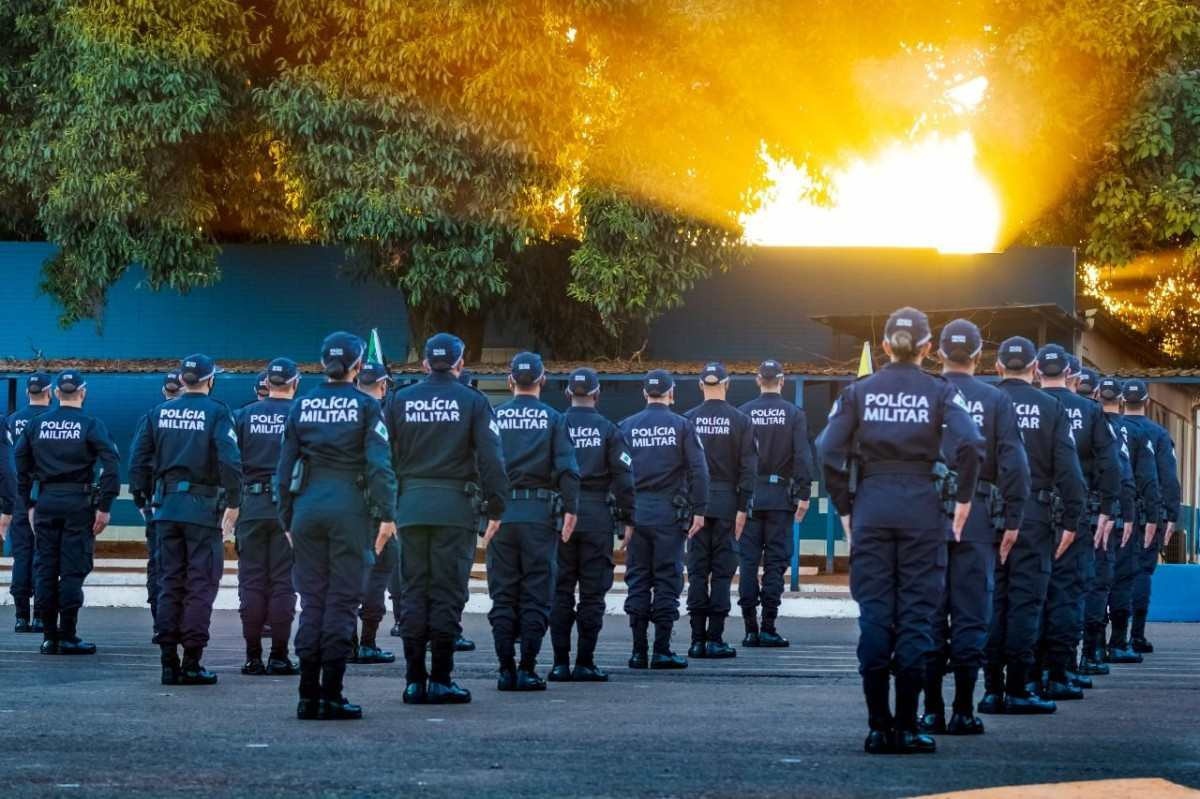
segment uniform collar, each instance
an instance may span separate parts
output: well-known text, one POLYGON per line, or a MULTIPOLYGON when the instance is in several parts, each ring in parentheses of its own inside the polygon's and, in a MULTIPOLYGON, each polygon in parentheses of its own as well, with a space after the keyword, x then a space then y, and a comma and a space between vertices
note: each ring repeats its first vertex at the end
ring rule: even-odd
POLYGON ((599 413, 598 408, 594 407, 580 406, 570 406, 567 411, 574 413, 582 413, 597 414, 599 413))
POLYGON ((670 405, 663 403, 653 403, 647 402, 645 410, 650 411, 670 411, 670 405))
POLYGON ((900 362, 890 362, 884 365, 883 369, 892 369, 907 370, 920 371, 920 366, 909 361, 902 361, 900 362))

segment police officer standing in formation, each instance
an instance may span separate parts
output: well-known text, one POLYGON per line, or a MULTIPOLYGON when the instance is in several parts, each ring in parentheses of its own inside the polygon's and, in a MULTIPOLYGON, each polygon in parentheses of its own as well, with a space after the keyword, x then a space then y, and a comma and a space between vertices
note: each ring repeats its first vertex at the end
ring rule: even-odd
MULTIPOLYGON (((944 376, 962 395, 971 416, 984 438, 984 456, 972 506, 960 541, 949 537, 946 585, 933 627, 934 645, 926 670, 925 711, 919 731, 934 734, 968 735, 984 733, 983 723, 974 714, 974 692, 988 634, 994 600, 992 588, 1000 537, 1008 550, 1017 537, 1030 487, 1029 467, 1012 403, 1005 393, 974 377, 982 348, 982 336, 975 323, 957 318, 946 325, 941 332, 938 351, 944 376), (947 725, 942 690, 943 676, 951 669, 956 683, 951 718, 947 725)), ((943 445, 944 452, 954 452, 952 439, 943 445)))
MULTIPOLYGON (((374 530, 378 529, 380 519, 377 509, 368 502, 371 522, 367 529, 373 533, 366 538, 364 549, 367 565, 363 583, 363 593, 359 613, 362 624, 361 640, 356 634, 351 651, 350 662, 358 664, 374 664, 393 663, 396 658, 392 652, 379 648, 377 641, 378 630, 386 612, 385 595, 390 580, 397 574, 399 566, 399 544, 396 536, 388 539, 379 553, 374 552, 374 530)), ((356 378, 357 387, 384 407, 390 380, 386 367, 381 363, 366 362, 356 378)))
MULTIPOLYGON (((151 498, 143 494, 131 485, 132 500, 145 522, 147 549, 147 600, 151 610, 152 621, 156 618, 158 598, 161 584, 158 551, 158 536, 154 525, 151 498)), ((177 397, 184 387, 177 371, 171 371, 164 376, 162 387, 162 395, 165 402, 177 397)), ((134 442, 143 435, 151 413, 147 412, 139 420, 135 429, 134 442)))
POLYGON ((630 533, 635 503, 631 456, 618 427, 597 411, 601 385, 597 373, 590 368, 579 368, 570 373, 566 393, 572 403, 563 416, 573 443, 580 472, 580 494, 576 526, 572 536, 558 546, 557 580, 554 604, 550 618, 550 630, 554 653, 554 666, 549 675, 551 681, 604 682, 609 676, 595 665, 594 653, 606 609, 605 595, 612 588, 614 576, 614 524, 621 526, 624 536, 630 533), (578 627, 578 646, 574 670, 570 665, 572 629, 578 627), (576 587, 580 597, 576 606, 576 587))
POLYGON ((1042 673, 1034 675, 1043 686, 1042 697, 1053 700, 1083 699, 1082 687, 1091 687, 1091 683, 1077 675, 1076 650, 1082 634, 1085 578, 1089 570, 1094 571, 1095 530, 1105 530, 1109 524, 1109 511, 1119 497, 1120 479, 1114 432, 1096 403, 1079 396, 1067 386, 1071 358, 1062 346, 1050 343, 1039 351, 1037 364, 1042 390, 1059 400, 1068 416, 1084 481, 1087 502, 1077 538, 1053 564, 1042 628, 1042 673))
POLYGON ((111 507, 120 490, 117 449, 104 424, 81 410, 87 395, 86 382, 80 373, 67 369, 55 380, 57 407, 30 420, 16 445, 14 456, 20 479, 19 490, 25 507, 31 510, 37 550, 36 598, 42 617, 44 636, 41 654, 94 654, 96 645, 81 640, 77 634, 78 613, 83 603, 83 582, 93 568, 94 540, 108 525, 111 507), (97 465, 101 469, 97 483, 93 485, 97 465))
MULTIPOLYGON (((1068 387, 1071 387, 1078 395, 1086 398, 1093 399, 1098 388, 1099 378, 1098 373, 1089 368, 1081 367, 1073 379, 1074 386, 1072 386, 1072 380, 1068 379, 1068 387)), ((1079 360, 1072 355, 1073 363, 1079 360)))
POLYGON ((803 411, 781 396, 785 377, 781 363, 768 359, 760 365, 757 378, 760 396, 738 408, 754 423, 758 454, 758 480, 753 494, 754 504, 739 542, 740 560, 739 599, 745 626, 744 647, 787 647, 790 643, 777 633, 776 621, 784 587, 784 574, 790 563, 793 547, 793 522, 800 523, 808 511, 812 476, 806 417, 803 411), (760 628, 756 608, 762 606, 762 623, 760 628), (763 567, 761 586, 759 580, 759 565, 763 567))
MULTIPOLYGON (((1097 527, 1093 541, 1094 557, 1094 569, 1086 589, 1083 638, 1079 674, 1084 675, 1107 675, 1110 670, 1105 661, 1105 633, 1109 596, 1113 584, 1115 554, 1126 528, 1131 531, 1135 514, 1136 488, 1129 449, 1120 417, 1121 385, 1114 378, 1093 378, 1101 416, 1114 432, 1120 487, 1117 501, 1105 509, 1113 520, 1104 528, 1097 527)), ((1081 377, 1080 386, 1086 382, 1081 377)))
POLYGON ((130 468, 131 490, 153 498, 155 528, 159 538, 160 593, 155 623, 156 637, 161 649, 161 683, 168 685, 207 685, 217 683, 217 675, 202 667, 200 660, 208 642, 212 608, 218 591, 224 563, 222 536, 231 537, 238 519, 242 490, 241 460, 230 408, 210 396, 218 370, 212 359, 201 353, 184 358, 178 372, 186 390, 178 397, 152 409, 146 425, 134 442, 130 468), (182 644, 184 655, 181 663, 177 649, 182 644))
POLYGON ((6 418, 0 415, 0 549, 11 527, 12 516, 17 490, 12 452, 14 443, 9 432, 6 418))
MULTIPOLYGON (((10 593, 13 597, 16 614, 15 633, 43 633, 42 614, 36 604, 31 618, 31 599, 34 595, 35 546, 34 535, 22 497, 17 490, 12 514, 13 518, 9 532, 12 563, 10 593)), ((27 405, 7 417, 7 431, 14 447, 30 420, 50 410, 52 377, 46 373, 38 372, 29 376, 26 383, 27 405)))
POLYGON ((699 381, 704 401, 684 415, 692 422, 703 446, 710 478, 704 528, 688 540, 687 555, 688 596, 687 606, 691 624, 691 646, 688 652, 690 658, 730 658, 736 656, 736 650, 724 641, 723 632, 731 606, 730 591, 732 578, 738 567, 737 541, 741 539, 754 495, 758 472, 758 459, 754 427, 749 418, 727 402, 728 374, 723 364, 714 362, 703 366, 699 381))
MULTIPOLYGON (((1132 515, 1124 517, 1121 535, 1112 534, 1107 546, 1113 557, 1113 577, 1108 599, 1109 620, 1111 624, 1110 638, 1104 653, 1106 661, 1112 663, 1140 663, 1143 656, 1131 649, 1128 636, 1133 587, 1138 565, 1135 538, 1144 534, 1144 528, 1157 528, 1149 519, 1157 519, 1161 508, 1161 497, 1154 448, 1144 429, 1119 413, 1124 388, 1116 379, 1106 378, 1101 381, 1099 391, 1106 418, 1113 424, 1128 452, 1134 487, 1134 505, 1132 515)), ((1103 628, 1099 634, 1103 642, 1103 628)))
POLYGON ((1138 560, 1133 583, 1130 647, 1137 654, 1153 653, 1153 645, 1145 638, 1145 627, 1150 602, 1152 576, 1158 564, 1160 547, 1169 542, 1174 533, 1179 514, 1181 490, 1177 474, 1177 463, 1174 444, 1165 428, 1151 420, 1146 414, 1149 395, 1147 384, 1138 378, 1126 382, 1124 389, 1124 414, 1127 424, 1140 426, 1153 448, 1161 499, 1161 513, 1157 516, 1147 516, 1148 521, 1157 521, 1158 525, 1151 530, 1148 525, 1142 536, 1132 541, 1138 560))
POLYGON ((493 603, 489 615, 499 667, 497 687, 502 691, 540 691, 547 685, 536 672, 536 661, 549 621, 554 594, 558 541, 570 542, 577 520, 580 478, 574 447, 563 416, 539 399, 545 376, 542 359, 536 353, 522 352, 512 359, 508 384, 514 399, 495 409, 511 491, 498 532, 486 536, 488 589, 493 603), (520 638, 520 662, 516 662, 515 639, 520 638))
POLYGON ((858 655, 871 728, 863 745, 866 753, 933 753, 937 746, 932 738, 918 732, 917 706, 929 652, 934 648, 930 623, 943 598, 947 557, 945 503, 953 504, 951 527, 955 541, 962 541, 975 492, 985 443, 959 391, 945 379, 924 373, 919 366, 931 349, 931 333, 926 315, 908 306, 893 313, 886 322, 883 346, 892 362, 878 372, 848 386, 835 403, 817 443, 831 497, 851 547, 851 591, 860 608, 858 655), (942 453, 943 428, 954 445, 950 465, 958 474, 954 495, 948 496, 942 453), (895 670, 895 715, 889 704, 890 671, 895 670))
POLYGON ((1031 489, 1016 542, 1002 542, 995 582, 995 605, 986 649, 985 694, 978 707, 980 713, 1038 714, 1053 713, 1057 706, 1036 693, 1035 654, 1053 563, 1070 548, 1084 510, 1085 488, 1068 417, 1062 403, 1032 385, 1037 365, 1037 348, 1025 337, 1006 338, 998 352, 997 368, 1002 378, 998 388, 1010 395, 1023 438, 1031 473, 1031 489))
POLYGON ((362 718, 362 708, 348 701, 343 694, 344 676, 351 649, 366 568, 364 534, 372 520, 367 505, 372 504, 379 518, 374 548, 378 554, 395 534, 394 511, 396 483, 390 460, 389 435, 379 402, 355 387, 365 348, 364 341, 350 333, 334 332, 321 345, 321 361, 326 380, 294 404, 287 418, 276 476, 281 523, 291 535, 295 555, 294 582, 302 604, 295 645, 300 664, 298 719, 342 720, 362 718))
POLYGON ((238 582, 241 620, 246 648, 246 660, 241 670, 244 675, 293 675, 298 673, 295 663, 287 657, 297 597, 292 584, 293 551, 279 518, 273 483, 286 421, 293 406, 300 378, 297 363, 282 356, 271 361, 267 369, 268 396, 243 407, 235 416, 235 427, 241 454, 244 484, 243 499, 235 534, 238 558, 238 582), (271 648, 265 667, 262 660, 263 626, 270 623, 271 648))
POLYGON ((487 520, 485 535, 493 536, 499 528, 510 488, 500 450, 499 430, 486 397, 457 381, 463 365, 463 344, 457 337, 441 332, 426 341, 424 365, 429 377, 394 394, 387 411, 393 437, 392 454, 399 485, 397 520, 401 538, 402 599, 401 621, 407 683, 403 701, 407 704, 469 703, 472 695, 452 681, 455 641, 461 634, 461 615, 467 601, 470 575, 476 547, 476 527, 481 515, 487 520), (430 669, 426 669, 426 645, 430 645, 430 669))
POLYGON ((625 535, 627 597, 624 608, 633 632, 633 650, 627 666, 632 669, 686 669, 688 660, 671 652, 670 643, 674 623, 679 617, 679 601, 683 580, 683 558, 686 538, 694 537, 703 527, 707 510, 709 474, 706 459, 693 423, 670 410, 674 400, 674 379, 668 371, 658 369, 648 372, 642 385, 647 408, 621 422, 620 428, 632 455, 636 497, 633 532, 625 535), (653 656, 649 657, 648 626, 653 621, 655 628, 653 656))

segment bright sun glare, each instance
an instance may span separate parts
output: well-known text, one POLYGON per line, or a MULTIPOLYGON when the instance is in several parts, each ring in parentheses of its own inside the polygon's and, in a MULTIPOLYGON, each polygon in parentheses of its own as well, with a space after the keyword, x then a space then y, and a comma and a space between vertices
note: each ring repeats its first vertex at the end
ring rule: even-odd
MULTIPOLYGON (((969 131, 946 137, 933 132, 913 141, 892 144, 867 160, 857 159, 832 175, 832 206, 818 206, 803 197, 808 182, 804 172, 789 162, 768 161, 768 173, 774 185, 759 211, 743 218, 747 242, 768 246, 931 247, 946 253, 988 252, 997 248, 1001 218, 1000 206, 996 193, 976 163, 975 141, 969 131)), ((968 111, 981 101, 987 80, 977 78, 951 90, 948 96, 954 104, 968 111)))

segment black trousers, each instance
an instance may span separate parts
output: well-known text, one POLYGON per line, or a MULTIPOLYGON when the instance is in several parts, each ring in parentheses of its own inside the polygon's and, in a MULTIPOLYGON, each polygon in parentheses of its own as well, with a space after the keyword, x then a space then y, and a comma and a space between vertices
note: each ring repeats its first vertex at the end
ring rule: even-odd
POLYGON ((1135 524, 1129 542, 1123 547, 1119 546, 1120 532, 1115 529, 1112 535, 1118 539, 1114 556, 1114 577, 1109 599, 1110 615, 1121 614, 1127 619, 1132 610, 1135 580, 1140 569, 1140 560, 1141 542, 1144 538, 1144 524, 1135 524))
POLYGON ((689 614, 702 614, 706 616, 727 616, 731 607, 731 583, 739 563, 738 542, 733 538, 734 521, 709 517, 700 531, 687 542, 687 571, 688 583, 687 606, 689 614))
POLYGON ((220 529, 212 527, 175 521, 156 521, 155 527, 159 537, 159 557, 161 585, 155 622, 156 638, 160 644, 169 645, 181 644, 186 648, 202 648, 208 644, 212 610, 223 569, 223 548, 220 529))
POLYGON ((1019 536, 1005 564, 1001 565, 997 559, 994 608, 986 649, 986 659, 989 666, 1000 667, 1007 663, 1032 666, 1051 574, 1054 545, 1054 537, 1048 522, 1026 519, 1021 528, 1019 536))
POLYGON ((670 625, 679 618, 679 601, 682 590, 684 569, 683 560, 686 536, 678 524, 661 526, 636 526, 632 542, 627 543, 625 579, 628 591, 624 608, 627 615, 632 618, 649 619, 657 625, 662 624, 670 625))
POLYGON ((1116 553, 1122 533, 1122 527, 1115 524, 1106 547, 1094 552, 1095 575, 1087 592, 1085 607, 1085 623, 1088 628, 1094 630, 1102 630, 1106 623, 1110 592, 1113 586, 1116 557, 1116 553))
POLYGON ((77 610, 83 605, 83 582, 93 569, 94 537, 92 530, 95 514, 87 495, 43 497, 38 504, 35 514, 36 548, 36 603, 42 614, 52 616, 58 612, 77 610))
POLYGON ((27 509, 18 502, 15 506, 9 532, 9 540, 13 562, 11 576, 10 593, 14 598, 16 604, 28 603, 35 593, 36 554, 34 533, 28 519, 27 509))
POLYGON ((972 667, 976 669, 982 665, 993 610, 997 548, 996 544, 973 541, 951 542, 947 544, 946 588, 934 622, 935 649, 933 656, 938 674, 948 666, 952 668, 972 667))
POLYGON ((1071 665, 1081 623, 1081 601, 1084 589, 1086 563, 1084 550, 1092 548, 1091 534, 1085 533, 1082 537, 1078 537, 1061 557, 1053 562, 1045 606, 1041 639, 1045 662, 1048 667, 1067 667, 1071 665))
POLYGON ((364 574, 362 603, 358 614, 364 623, 378 626, 384 617, 386 611, 385 596, 387 589, 399 567, 399 544, 395 538, 390 539, 379 554, 374 554, 374 535, 370 543, 373 562, 364 574))
POLYGON ((536 658, 548 627, 555 589, 559 535, 552 526, 545 524, 516 522, 503 524, 487 549, 488 590, 493 604, 488 616, 492 629, 497 657, 504 661, 515 657, 515 640, 519 634, 521 641, 521 660, 526 667, 531 667, 536 658))
POLYGON ((261 639, 263 624, 270 621, 273 631, 277 627, 284 631, 289 631, 295 614, 296 596, 293 585, 294 554, 278 521, 274 519, 258 519, 239 523, 236 533, 239 570, 238 584, 241 616, 244 636, 248 643, 256 644, 261 639))
POLYGON ((147 601, 152 607, 156 608, 161 585, 161 579, 159 559, 159 538, 154 521, 148 521, 145 526, 147 547, 147 573, 146 577, 147 601))
POLYGON ((764 610, 777 611, 780 605, 784 588, 784 575, 790 564, 793 548, 793 533, 794 513, 787 510, 759 510, 752 513, 748 519, 738 546, 740 559, 739 604, 743 611, 752 610, 761 605, 764 610), (761 585, 759 579, 759 568, 761 564, 762 570, 761 585))
POLYGON ((1132 612, 1135 616, 1147 614, 1150 606, 1152 579, 1158 564, 1160 549, 1164 535, 1165 523, 1161 523, 1150 546, 1144 546, 1144 529, 1128 544, 1135 549, 1137 563, 1133 581, 1131 603, 1132 612))
POLYGON ((471 568, 473 563, 477 537, 473 531, 465 528, 440 526, 405 526, 400 529, 400 546, 402 593, 401 624, 403 637, 423 643, 438 638, 456 639, 461 633, 461 616, 467 602, 471 568))
POLYGON ((572 628, 577 625, 579 638, 578 659, 586 664, 592 658, 603 623, 606 606, 605 598, 614 581, 614 549, 612 529, 582 530, 577 528, 568 542, 558 544, 556 591, 550 618, 550 630, 556 661, 562 663, 568 662, 571 649, 572 628), (576 603, 576 588, 578 588, 578 603, 576 603))

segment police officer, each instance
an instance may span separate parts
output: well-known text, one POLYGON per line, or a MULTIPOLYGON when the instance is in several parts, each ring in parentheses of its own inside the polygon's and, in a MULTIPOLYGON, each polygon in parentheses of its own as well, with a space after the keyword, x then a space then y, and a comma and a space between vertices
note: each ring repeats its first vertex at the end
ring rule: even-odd
MULTIPOLYGON (((157 615, 157 605, 161 582, 160 575, 158 549, 158 538, 153 519, 153 509, 150 503, 151 497, 144 495, 131 485, 132 500, 145 522, 147 549, 147 601, 150 606, 153 621, 157 615)), ((184 387, 177 371, 172 371, 163 376, 162 395, 165 402, 177 397, 184 387)), ((151 413, 147 412, 139 420, 135 429, 134 441, 144 434, 151 413)))
POLYGON ((1097 390, 1100 377, 1096 371, 1086 367, 1082 367, 1076 370, 1073 366, 1072 370, 1074 377, 1068 380, 1068 387, 1072 388, 1079 395, 1086 398, 1093 399, 1097 390), (1073 379, 1074 385, 1071 385, 1073 379))
POLYGON ((480 514, 487 519, 486 534, 498 531, 509 487, 500 450, 499 430, 486 397, 457 381, 463 365, 463 342, 453 335, 438 333, 425 342, 423 367, 429 372, 427 379, 395 393, 388 407, 389 426, 393 432, 392 454, 399 483, 397 518, 401 537, 402 609, 401 619, 407 683, 403 701, 407 704, 469 703, 471 694, 452 681, 456 637, 461 634, 461 615, 467 600, 470 575, 476 547, 476 528, 480 514), (431 647, 430 669, 426 669, 426 645, 431 647))
POLYGON ((1025 337, 1006 338, 998 351, 997 368, 1003 379, 997 386, 1010 396, 1023 438, 1031 473, 1031 488, 1019 534, 1014 542, 1003 541, 995 577, 995 605, 986 649, 985 694, 977 709, 983 713, 1036 714, 1054 713, 1056 704, 1037 695, 1034 668, 1038 632, 1044 610, 1053 562, 1071 548, 1087 497, 1069 420, 1061 401, 1032 386, 1037 366, 1037 348, 1025 337))
POLYGON ((240 612, 246 649, 246 660, 241 670, 244 675, 293 675, 298 673, 296 664, 287 656, 297 597, 292 584, 293 550, 280 521, 273 485, 286 420, 292 408, 300 377, 297 363, 282 356, 271 361, 267 369, 268 396, 244 407, 235 415, 235 428, 241 453, 243 473, 243 500, 235 535, 237 545, 240 612), (269 622, 272 645, 266 665, 262 662, 263 626, 269 622))
POLYGON ((710 477, 704 527, 687 543, 688 609, 691 625, 691 646, 688 652, 690 658, 729 658, 737 653, 723 638, 725 622, 730 610, 730 585, 738 564, 737 542, 742 538, 757 480, 758 459, 754 427, 747 416, 727 402, 728 374, 723 364, 712 362, 702 368, 699 382, 704 401, 684 415, 692 422, 703 446, 710 477))
POLYGON ((937 748, 933 739, 918 732, 917 705, 927 659, 933 647, 930 623, 943 595, 946 563, 945 500, 954 501, 952 529, 955 540, 962 540, 979 474, 985 441, 968 413, 963 397, 946 379, 926 374, 918 366, 931 349, 931 333, 926 315, 908 306, 892 313, 885 326, 883 346, 892 361, 884 369, 847 387, 835 403, 817 443, 831 497, 851 546, 851 590, 860 607, 858 654, 871 727, 863 748, 869 753, 931 753, 937 748), (953 497, 944 497, 950 487, 936 481, 945 468, 941 461, 943 427, 954 442, 950 466, 958 472, 958 483, 953 497), (895 717, 889 707, 889 668, 896 673, 895 717))
POLYGON ((1144 431, 1153 448, 1161 498, 1161 515, 1149 518, 1160 522, 1155 528, 1145 530, 1143 536, 1133 542, 1138 564, 1134 579, 1132 598, 1132 621, 1130 639, 1131 650, 1139 654, 1152 653, 1154 648, 1145 637, 1145 626, 1150 602, 1152 577, 1158 563, 1160 547, 1169 542, 1174 533, 1180 510, 1180 487, 1174 443, 1165 428, 1150 419, 1146 414, 1149 393, 1145 382, 1139 379, 1127 381, 1124 390, 1124 415, 1128 423, 1139 425, 1144 431))
POLYGON ((295 645, 301 666, 297 718, 331 720, 362 718, 362 708, 346 700, 342 689, 366 570, 364 532, 372 521, 367 506, 372 504, 380 520, 374 545, 377 555, 395 534, 394 511, 396 483, 390 460, 389 433, 378 401, 359 390, 354 382, 361 368, 365 345, 358 336, 338 331, 327 336, 321 345, 321 361, 326 380, 294 404, 287 418, 276 476, 281 523, 291 534, 294 551, 294 582, 302 604, 295 645))
POLYGON ((41 654, 95 654, 96 645, 81 640, 77 634, 78 613, 83 603, 82 584, 93 568, 94 538, 103 532, 109 522, 111 507, 120 490, 117 449, 103 423, 81 410, 87 395, 85 378, 78 372, 68 369, 57 376, 55 394, 59 407, 30 419, 15 447, 15 460, 20 478, 20 491, 25 507, 32 509, 37 551, 36 598, 41 610, 44 632, 41 654), (101 470, 95 488, 93 482, 97 465, 101 470))
POLYGON ((1047 670, 1042 696, 1055 700, 1083 699, 1082 687, 1091 687, 1091 683, 1076 676, 1075 652, 1082 634, 1084 597, 1087 573, 1094 573, 1095 532, 1108 528, 1110 510, 1119 497, 1120 479, 1115 433, 1095 403, 1076 394, 1067 384, 1071 376, 1071 357, 1060 345, 1050 344, 1039 350, 1037 365, 1043 391, 1060 400, 1069 418, 1087 493, 1087 506, 1077 538, 1053 564, 1042 628, 1043 667, 1047 670))
MULTIPOLYGON (((938 353, 942 363, 942 375, 963 395, 969 413, 985 439, 984 457, 970 513, 960 541, 949 539, 945 590, 934 621, 934 647, 926 670, 925 713, 920 726, 921 733, 968 735, 984 733, 983 723, 974 714, 973 696, 991 619, 994 598, 992 589, 999 539, 1001 535, 1009 547, 1018 534, 1030 486, 1029 467, 1012 403, 1006 394, 974 377, 982 348, 982 338, 977 325, 963 318, 949 322, 941 332, 938 353), (954 671, 955 689, 951 719, 947 725, 941 684, 948 667, 954 671)), ((945 441, 943 451, 953 453, 953 441, 945 441)))
POLYGON ((536 672, 536 661, 548 624, 554 593, 558 540, 570 541, 577 521, 580 475, 573 444, 562 415, 539 400, 545 376, 542 360, 536 353, 522 352, 512 359, 508 384, 514 399, 496 408, 504 459, 511 490, 500 528, 493 536, 486 536, 488 586, 493 606, 488 614, 499 664, 498 690, 505 691, 540 691, 547 686, 536 672), (520 663, 516 663, 515 639, 520 638, 520 663))
POLYGON ((241 460, 230 408, 210 396, 218 369, 210 357, 198 353, 184 358, 178 371, 185 388, 181 395, 152 409, 144 431, 135 441, 130 466, 131 489, 153 498, 155 528, 159 538, 160 592, 154 630, 161 650, 161 682, 167 685, 209 685, 217 682, 217 675, 202 667, 200 660, 208 640, 212 608, 219 589, 224 560, 222 537, 231 537, 238 519, 242 490, 241 460), (178 651, 180 643, 185 653, 181 664, 178 651))
POLYGON ((0 416, 0 550, 11 526, 13 509, 17 491, 15 474, 12 453, 14 443, 8 429, 6 417, 0 416))
MULTIPOLYGON (((399 544, 395 536, 389 539, 378 554, 374 551, 373 535, 364 540, 364 550, 367 567, 363 581, 363 593, 359 613, 362 625, 361 639, 356 635, 349 662, 360 664, 374 664, 393 663, 396 658, 392 652, 379 648, 377 641, 378 629, 385 615, 385 593, 390 580, 399 572, 399 544)), ((356 383, 359 389, 381 403, 381 407, 385 407, 390 378, 386 367, 380 363, 366 362, 357 376, 356 383)), ((375 507, 369 506, 372 522, 368 529, 378 529, 379 520, 375 507)))
POLYGON ((1105 529, 1097 528, 1093 542, 1095 553, 1095 568, 1093 578, 1087 589, 1083 643, 1080 664, 1080 675, 1104 675, 1109 673, 1109 668, 1105 661, 1105 630, 1110 592, 1113 584, 1115 556, 1125 528, 1132 531, 1135 514, 1136 488, 1129 449, 1120 415, 1121 383, 1113 378, 1096 379, 1096 392, 1103 418, 1113 428, 1116 439, 1115 445, 1120 475, 1119 499, 1107 509, 1115 523, 1110 523, 1105 529))
POLYGON ((754 492, 754 504, 739 543, 740 561, 739 600, 745 627, 744 647, 786 647, 790 643, 777 633, 776 621, 784 587, 784 574, 790 563, 793 547, 793 522, 800 523, 808 510, 812 478, 811 458, 805 413, 783 398, 781 392, 786 377, 779 361, 767 360, 760 365, 757 377, 760 396, 738 408, 754 423, 758 454, 758 479, 754 492), (757 616, 757 607, 762 604, 761 633, 757 616), (759 565, 763 572, 760 586, 759 565))
POLYGON ((633 531, 625 535, 627 597, 624 608, 633 632, 633 651, 627 665, 632 669, 684 669, 688 661, 670 651, 672 628, 679 615, 679 597, 682 590, 684 543, 702 529, 707 508, 709 477, 707 463, 693 424, 670 409, 674 401, 674 379, 668 371, 658 369, 648 372, 643 381, 643 393, 647 403, 644 410, 622 421, 619 426, 632 455, 636 497, 633 531), (649 658, 648 628, 651 621, 655 625, 654 656, 649 658))
POLYGON ((566 391, 571 403, 563 416, 575 449, 581 481, 578 516, 574 533, 558 547, 557 580, 555 598, 549 621, 555 664, 549 675, 551 681, 604 682, 609 676, 595 665, 594 654, 606 607, 605 596, 612 586, 614 575, 614 522, 626 533, 631 529, 635 500, 631 457, 618 427, 598 412, 600 382, 596 371, 581 367, 570 374, 566 391), (574 670, 570 665, 572 627, 578 627, 578 647, 574 670), (576 587, 580 598, 576 606, 576 587))
POLYGON ((266 399, 270 396, 270 376, 269 369, 261 372, 257 375, 255 383, 255 399, 260 401, 266 399))
MULTIPOLYGON (((35 544, 33 531, 20 492, 16 491, 10 531, 10 548, 13 561, 11 575, 10 593, 13 597, 16 614, 15 633, 42 633, 42 615, 39 608, 35 607, 31 618, 30 600, 34 595, 35 544)), ((7 417, 7 431, 14 447, 30 420, 50 409, 52 377, 46 373, 38 372, 28 376, 26 383, 27 405, 7 417)))
MULTIPOLYGON (((1101 383, 1101 396, 1107 418, 1113 423, 1127 448, 1133 477, 1135 497, 1133 515, 1125 518, 1121 536, 1112 536, 1108 545, 1113 554, 1113 577, 1109 600, 1110 636, 1104 659, 1110 663, 1140 663, 1143 655, 1132 651, 1128 638, 1133 588, 1138 568, 1138 539, 1156 530, 1162 504, 1154 446, 1145 428, 1118 413, 1120 398, 1125 396, 1126 386, 1121 386, 1121 394, 1116 400, 1110 399, 1112 388, 1107 379, 1101 383)), ((1128 394, 1135 398, 1142 396, 1142 389, 1136 385, 1128 394)))

